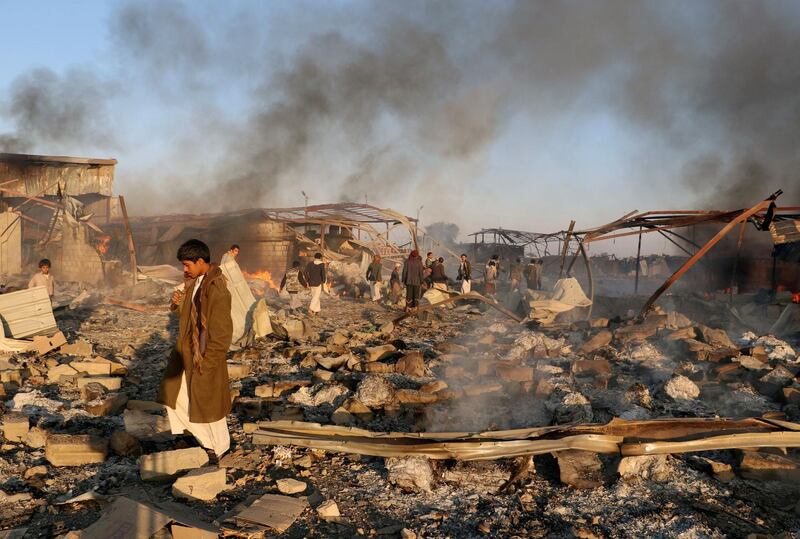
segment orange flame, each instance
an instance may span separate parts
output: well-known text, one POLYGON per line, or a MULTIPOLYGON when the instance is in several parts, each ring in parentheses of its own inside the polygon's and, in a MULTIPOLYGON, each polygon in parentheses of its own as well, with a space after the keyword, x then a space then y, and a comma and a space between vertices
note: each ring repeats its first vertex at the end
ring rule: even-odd
MULTIPOLYGON (((251 273, 244 271, 242 272, 244 277, 249 280, 259 280, 264 282, 271 288, 278 291, 279 287, 278 284, 274 281, 272 276, 270 272, 266 270, 261 270, 251 273)), ((260 294, 256 295, 263 295, 263 290, 260 294)))
POLYGON ((792 302, 795 303, 800 303, 800 292, 796 293, 795 292, 792 296, 792 302))
POLYGON ((99 253, 103 254, 107 253, 110 247, 111 235, 104 235, 96 238, 95 243, 95 247, 99 253))

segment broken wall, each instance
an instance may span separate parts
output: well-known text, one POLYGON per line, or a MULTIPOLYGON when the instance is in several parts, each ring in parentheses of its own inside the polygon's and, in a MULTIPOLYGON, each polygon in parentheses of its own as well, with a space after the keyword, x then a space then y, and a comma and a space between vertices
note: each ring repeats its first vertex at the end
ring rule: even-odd
POLYGON ((53 274, 57 280, 79 282, 90 284, 100 284, 104 279, 103 263, 98 252, 89 243, 87 226, 77 223, 69 223, 65 220, 62 229, 61 246, 57 256, 52 260, 53 266, 53 274))
POLYGON ((0 276, 5 277, 21 273, 22 269, 22 254, 21 221, 18 214, 10 211, 5 212, 0 212, 0 276))

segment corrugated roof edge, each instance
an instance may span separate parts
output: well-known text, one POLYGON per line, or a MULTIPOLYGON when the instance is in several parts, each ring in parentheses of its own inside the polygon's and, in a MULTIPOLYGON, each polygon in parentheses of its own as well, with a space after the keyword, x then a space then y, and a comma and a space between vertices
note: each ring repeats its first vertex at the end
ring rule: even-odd
POLYGON ((26 154, 4 153, 0 153, 0 162, 5 161, 21 161, 35 163, 49 163, 72 164, 99 165, 117 165, 117 159, 84 158, 80 157, 60 156, 50 156, 26 154))

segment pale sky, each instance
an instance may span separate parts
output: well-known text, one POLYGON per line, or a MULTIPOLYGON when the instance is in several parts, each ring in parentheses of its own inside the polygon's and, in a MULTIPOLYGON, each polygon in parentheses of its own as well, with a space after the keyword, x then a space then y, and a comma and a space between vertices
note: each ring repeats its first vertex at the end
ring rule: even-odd
MULTIPOLYGON (((797 201, 796 158, 800 29, 797 2, 717 1, 407 2, 292 1, 248 2, 0 1, 4 22, 0 47, 0 133, 25 141, 25 152, 118 158, 116 188, 137 214, 303 205, 302 189, 317 203, 364 200, 413 215, 422 204, 421 221, 455 221, 463 236, 484 226, 544 232, 561 230, 574 218, 579 228, 603 224, 633 210, 750 206, 778 185, 797 201), (737 184, 736 198, 714 199, 729 181, 737 184), (769 168, 742 173, 743 162, 752 160, 769 168)), ((627 252, 630 242, 593 247, 598 251, 627 252)), ((666 251, 665 239, 647 240, 645 251, 666 251)))

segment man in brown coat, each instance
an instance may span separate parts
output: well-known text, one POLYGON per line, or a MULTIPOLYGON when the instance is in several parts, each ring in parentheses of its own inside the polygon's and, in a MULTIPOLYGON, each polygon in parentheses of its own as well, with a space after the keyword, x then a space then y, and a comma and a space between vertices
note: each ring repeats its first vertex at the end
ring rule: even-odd
POLYGON ((230 439, 226 418, 231 409, 231 401, 226 356, 232 340, 231 297, 224 277, 218 265, 210 263, 210 251, 206 244, 198 240, 189 240, 178 249, 177 258, 183 264, 185 281, 183 290, 173 295, 171 308, 179 313, 179 333, 175 347, 170 356, 159 393, 159 402, 166 405, 173 435, 190 432, 203 447, 214 452, 218 458, 230 448, 230 439))

